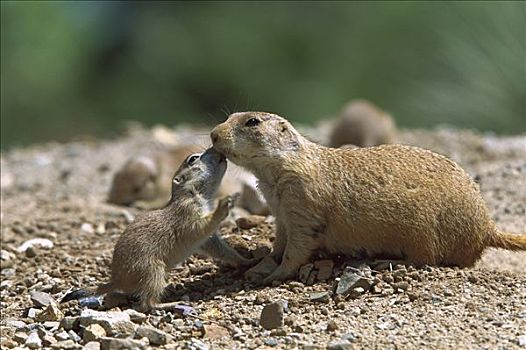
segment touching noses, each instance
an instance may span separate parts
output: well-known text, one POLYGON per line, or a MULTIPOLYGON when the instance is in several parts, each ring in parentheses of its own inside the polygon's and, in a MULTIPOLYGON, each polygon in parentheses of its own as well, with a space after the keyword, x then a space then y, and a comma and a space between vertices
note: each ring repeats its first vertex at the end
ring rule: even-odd
POLYGON ((211 139, 213 143, 214 144, 218 142, 219 138, 219 133, 216 127, 215 129, 213 129, 210 135, 211 139))

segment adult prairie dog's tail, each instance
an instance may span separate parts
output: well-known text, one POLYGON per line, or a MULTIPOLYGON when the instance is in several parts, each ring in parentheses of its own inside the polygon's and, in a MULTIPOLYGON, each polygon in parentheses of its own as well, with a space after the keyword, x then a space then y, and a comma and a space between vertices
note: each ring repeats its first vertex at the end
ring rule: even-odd
POLYGON ((113 284, 111 282, 102 284, 95 288, 81 289, 75 290, 67 294, 61 299, 61 303, 66 302, 73 300, 76 300, 92 296, 96 296, 100 295, 105 294, 113 290, 113 284))
POLYGON ((526 251, 526 235, 522 234, 514 234, 505 232, 497 231, 489 240, 488 246, 493 247, 507 249, 507 250, 522 251, 520 250, 526 251))

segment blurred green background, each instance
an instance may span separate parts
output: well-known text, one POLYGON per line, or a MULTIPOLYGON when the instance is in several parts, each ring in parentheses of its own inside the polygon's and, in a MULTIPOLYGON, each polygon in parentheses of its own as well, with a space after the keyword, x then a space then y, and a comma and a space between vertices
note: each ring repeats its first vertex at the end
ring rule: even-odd
POLYGON ((49 140, 69 140, 85 135, 111 137, 122 131, 123 120, 136 120, 146 125, 161 123, 172 125, 184 122, 213 124, 224 119, 228 110, 272 110, 296 122, 308 123, 337 114, 344 103, 351 98, 366 98, 392 113, 400 125, 406 127, 429 127, 441 123, 502 133, 517 133, 526 131, 526 4, 522 2, 104 2, 59 2, 1 1, 1 148, 49 140))

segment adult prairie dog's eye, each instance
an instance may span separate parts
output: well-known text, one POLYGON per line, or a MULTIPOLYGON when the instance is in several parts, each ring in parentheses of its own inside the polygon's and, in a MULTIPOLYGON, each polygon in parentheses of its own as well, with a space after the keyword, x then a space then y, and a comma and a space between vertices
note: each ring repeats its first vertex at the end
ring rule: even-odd
POLYGON ((187 162, 188 165, 192 165, 195 161, 199 159, 201 155, 199 152, 198 154, 194 154, 188 157, 187 162))
POLYGON ((253 118, 248 119, 245 124, 245 126, 250 127, 252 127, 258 125, 261 121, 257 118, 253 117, 253 118))

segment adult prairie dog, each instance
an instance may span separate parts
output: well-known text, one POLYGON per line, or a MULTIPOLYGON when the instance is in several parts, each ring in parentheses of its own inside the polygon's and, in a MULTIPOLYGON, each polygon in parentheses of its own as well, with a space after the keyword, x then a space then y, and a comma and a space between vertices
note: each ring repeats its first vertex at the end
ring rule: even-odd
MULTIPOLYGON (((131 205, 139 201, 150 208, 157 208, 163 206, 169 199, 171 195, 171 179, 175 170, 188 155, 202 151, 203 147, 188 144, 157 152, 150 155, 141 155, 130 158, 114 176, 108 198, 108 202, 120 205, 131 205)), ((217 194, 218 197, 240 192, 242 196, 241 204, 246 209, 255 214, 264 214, 268 209, 264 199, 258 195, 253 175, 232 164, 227 170, 217 194)))
POLYGON ((226 159, 215 150, 210 149, 202 153, 190 155, 177 170, 172 181, 172 197, 164 208, 147 212, 137 217, 135 221, 129 225, 118 240, 114 249, 110 282, 101 285, 93 292, 82 290, 73 292, 65 296, 64 301, 92 294, 100 295, 115 291, 137 296, 140 300, 140 308, 146 310, 154 308, 161 309, 170 308, 174 303, 160 304, 160 299, 166 284, 166 275, 173 266, 183 261, 200 248, 210 255, 233 265, 249 265, 251 261, 242 257, 214 233, 222 220, 226 218, 233 205, 233 198, 229 196, 220 200, 214 212, 209 210, 210 201, 218 189, 227 167, 226 159))
POLYGON ((210 134, 214 147, 231 161, 253 172, 276 220, 277 231, 272 254, 282 264, 264 281, 283 280, 294 276, 301 265, 307 262, 314 249, 323 248, 335 253, 365 252, 372 256, 396 257, 415 264, 472 266, 488 246, 514 250, 526 250, 526 235, 517 235, 498 231, 488 212, 477 185, 461 167, 445 157, 424 149, 401 145, 384 145, 376 147, 348 149, 329 148, 311 142, 299 134, 287 120, 275 114, 260 112, 234 113, 223 123, 215 127, 210 134))
POLYGON ((381 144, 394 143, 396 136, 396 128, 393 118, 387 113, 366 100, 352 100, 344 106, 337 120, 335 120, 330 137, 329 145, 332 147, 339 147, 345 144, 351 144, 363 147, 375 146, 381 144))

